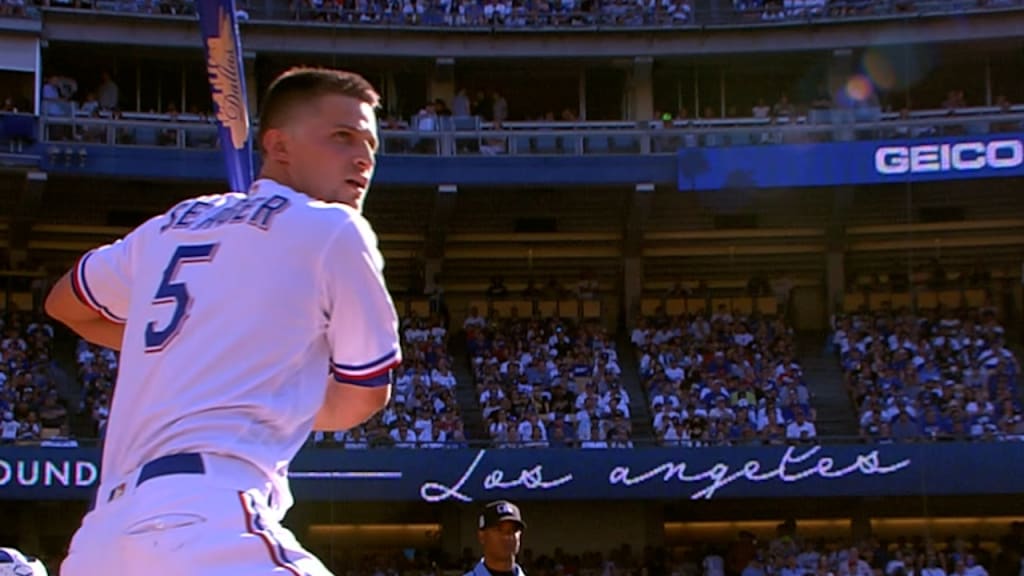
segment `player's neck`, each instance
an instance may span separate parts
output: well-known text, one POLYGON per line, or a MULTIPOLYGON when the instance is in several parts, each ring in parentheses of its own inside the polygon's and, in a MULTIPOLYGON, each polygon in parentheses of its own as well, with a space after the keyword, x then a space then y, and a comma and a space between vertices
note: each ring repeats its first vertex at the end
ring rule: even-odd
POLYGON ((484 563, 488 570, 494 574, 503 573, 511 573, 514 569, 514 557, 509 557, 507 558, 485 558, 484 563))
POLYGON ((259 177, 261 179, 268 179, 273 181, 280 185, 288 187, 294 190, 298 191, 288 173, 283 166, 268 163, 264 165, 260 172, 259 177))

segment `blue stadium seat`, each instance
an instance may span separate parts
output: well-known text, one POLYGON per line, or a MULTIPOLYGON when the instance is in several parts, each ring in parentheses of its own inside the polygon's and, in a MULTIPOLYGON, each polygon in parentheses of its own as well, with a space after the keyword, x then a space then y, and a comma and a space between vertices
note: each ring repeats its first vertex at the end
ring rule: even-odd
POLYGON ((453 126, 455 131, 477 131, 480 127, 479 118, 474 116, 470 116, 466 117, 452 117, 453 126))
POLYGON ((156 128, 146 127, 141 127, 136 129, 135 130, 135 144, 142 146, 159 146, 159 141, 158 131, 156 128))
POLYGON ((540 154, 558 154, 558 138, 550 135, 544 135, 535 137, 535 151, 540 154))
POLYGON ((587 137, 585 140, 585 147, 587 152, 591 154, 605 154, 609 153, 609 141, 608 136, 597 136, 587 137))
POLYGON ((639 143, 636 137, 632 135, 616 135, 611 138, 611 147, 614 152, 623 153, 635 153, 639 151, 639 143))

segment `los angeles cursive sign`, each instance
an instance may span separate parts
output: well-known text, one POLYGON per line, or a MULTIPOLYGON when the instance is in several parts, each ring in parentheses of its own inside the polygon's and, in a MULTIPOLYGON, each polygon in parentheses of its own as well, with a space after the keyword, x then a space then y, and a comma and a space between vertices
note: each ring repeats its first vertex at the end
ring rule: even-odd
MULTIPOLYGON (((551 480, 545 480, 542 465, 538 464, 532 467, 521 469, 517 476, 506 481, 504 471, 500 468, 491 470, 483 477, 482 486, 485 491, 504 490, 521 487, 531 490, 550 490, 572 482, 574 478, 572 474, 567 474, 551 480)), ((438 502, 450 499, 454 499, 464 502, 471 502, 472 498, 461 491, 475 474, 478 466, 488 450, 480 450, 459 479, 451 486, 432 481, 424 482, 420 488, 420 495, 426 502, 438 502)))
POLYGON ((777 480, 788 483, 794 483, 816 476, 825 479, 835 479, 857 474, 867 476, 892 474, 909 466, 911 461, 906 459, 884 466, 877 450, 857 455, 854 462, 841 468, 836 468, 834 459, 826 456, 820 458, 810 466, 799 469, 821 450, 821 446, 815 446, 796 456, 796 447, 789 447, 775 466, 765 468, 759 460, 749 460, 737 470, 725 463, 720 462, 705 470, 688 475, 686 462, 668 462, 634 475, 628 466, 615 466, 609 475, 609 484, 630 487, 638 485, 660 478, 662 482, 705 483, 709 485, 691 494, 690 499, 711 499, 719 490, 740 480, 752 483, 759 483, 777 480))
MULTIPOLYGON (((912 460, 906 459, 885 463, 878 450, 857 453, 849 463, 837 464, 834 458, 827 456, 816 457, 822 449, 819 445, 801 451, 796 447, 788 447, 777 462, 765 462, 754 458, 736 467, 720 460, 702 470, 690 470, 686 461, 669 461, 638 471, 626 465, 614 465, 606 476, 608 485, 623 490, 654 482, 698 485, 699 489, 689 495, 690 499, 711 499, 723 489, 738 482, 757 484, 769 482, 797 483, 811 479, 834 480, 854 475, 867 476, 881 476, 894 474, 910 466, 912 460)), ((489 470, 479 468, 489 451, 480 450, 462 474, 451 484, 431 479, 421 484, 419 492, 422 499, 428 502, 450 501, 473 502, 470 493, 501 491, 517 488, 545 492, 571 488, 575 478, 572 472, 546 476, 542 464, 523 467, 517 471, 494 468, 489 470)), ((588 471, 587 476, 597 475, 599 471, 588 471)))

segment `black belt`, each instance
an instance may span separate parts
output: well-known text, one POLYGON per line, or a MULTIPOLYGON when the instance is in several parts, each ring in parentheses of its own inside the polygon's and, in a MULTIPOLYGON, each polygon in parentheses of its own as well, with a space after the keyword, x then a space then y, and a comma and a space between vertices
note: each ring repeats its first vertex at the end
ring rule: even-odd
MULTIPOLYGON (((164 476, 182 474, 205 474, 205 466, 201 455, 197 453, 183 453, 164 456, 151 461, 142 466, 135 484, 137 487, 152 479, 164 476)), ((108 503, 122 494, 125 488, 125 484, 121 484, 111 490, 107 498, 108 503)))

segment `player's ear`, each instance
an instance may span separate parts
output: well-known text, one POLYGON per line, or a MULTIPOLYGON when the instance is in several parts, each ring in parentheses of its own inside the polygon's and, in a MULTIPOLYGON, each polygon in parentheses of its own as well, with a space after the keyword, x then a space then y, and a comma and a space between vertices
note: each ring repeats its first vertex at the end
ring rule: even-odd
POLYGON ((289 163, 289 139, 286 131, 276 128, 272 128, 267 130, 263 133, 261 145, 267 158, 280 163, 289 163))

